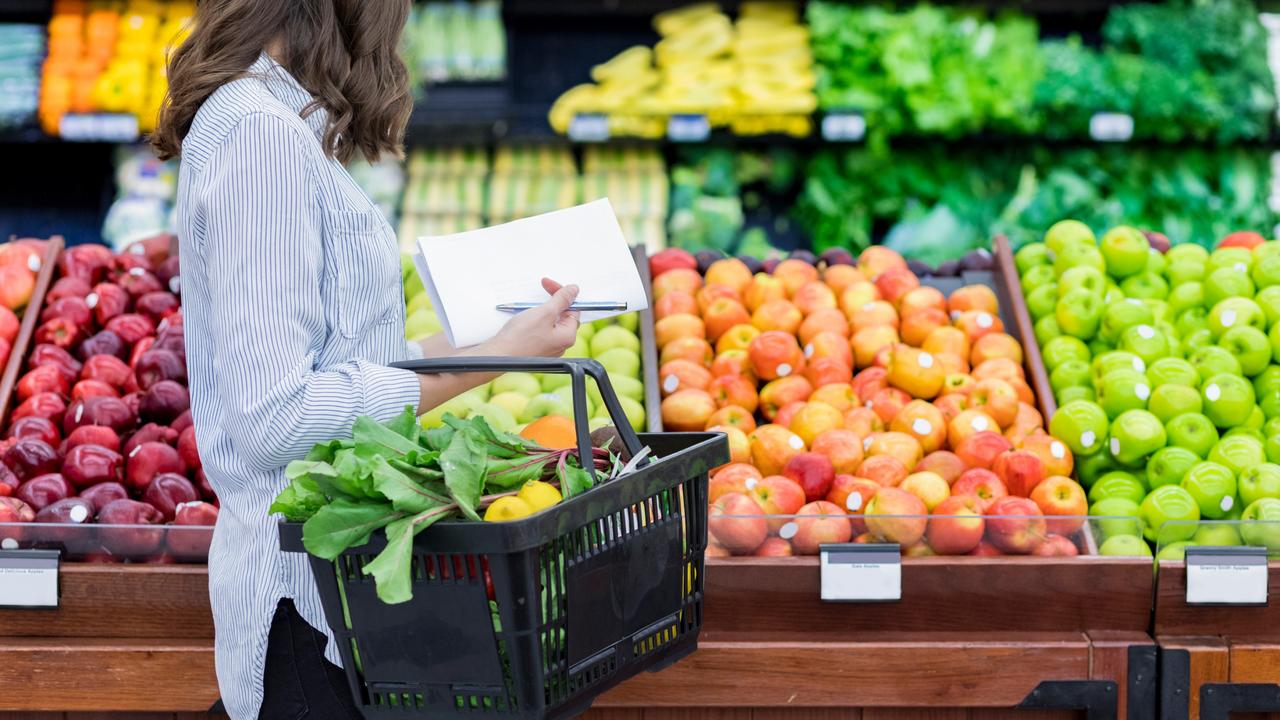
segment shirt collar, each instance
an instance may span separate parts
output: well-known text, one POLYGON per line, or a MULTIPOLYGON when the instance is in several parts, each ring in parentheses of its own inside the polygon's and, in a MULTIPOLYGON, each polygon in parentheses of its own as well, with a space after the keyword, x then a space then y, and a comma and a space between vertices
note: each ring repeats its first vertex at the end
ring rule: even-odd
MULTIPOLYGON (((288 71, 267 53, 263 51, 255 62, 249 67, 247 72, 261 81, 272 95, 283 104, 301 117, 305 108, 315 99, 288 71)), ((322 139, 327 123, 327 112, 321 107, 314 110, 301 119, 315 132, 318 139, 322 139)))

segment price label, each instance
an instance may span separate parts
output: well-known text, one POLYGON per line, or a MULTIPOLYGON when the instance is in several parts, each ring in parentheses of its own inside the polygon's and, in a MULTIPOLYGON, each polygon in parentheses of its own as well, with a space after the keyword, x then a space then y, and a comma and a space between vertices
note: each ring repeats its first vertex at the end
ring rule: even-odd
POLYGON ((1268 601, 1268 569, 1266 548, 1254 547, 1187 547, 1186 552, 1186 601, 1188 605, 1266 605, 1268 601))
POLYGON ((1090 136, 1094 141, 1103 142, 1126 142, 1132 138, 1134 130, 1134 121, 1131 115, 1124 113, 1095 113, 1090 120, 1090 136))
POLYGON ((69 141, 123 143, 136 141, 139 136, 139 128, 137 116, 129 114, 117 114, 95 113, 93 114, 64 114, 60 120, 59 133, 62 138, 69 141))
POLYGON ((702 114, 675 114, 668 119, 667 137, 674 142, 704 142, 710 137, 710 124, 706 116, 702 114))
POLYGON ((591 143, 607 142, 610 138, 610 130, 608 116, 598 113, 579 113, 572 118, 568 129, 568 138, 574 142, 591 143))
POLYGON ((861 113, 851 112, 835 112, 824 115, 821 125, 821 133, 824 140, 831 142, 858 142, 864 140, 866 133, 866 119, 861 113))
POLYGON ((59 552, 54 550, 0 550, 0 607, 19 608, 58 608, 58 588, 59 552))
POLYGON ((828 544, 820 547, 821 599, 828 602, 892 602, 901 600, 901 550, 898 544, 828 544))

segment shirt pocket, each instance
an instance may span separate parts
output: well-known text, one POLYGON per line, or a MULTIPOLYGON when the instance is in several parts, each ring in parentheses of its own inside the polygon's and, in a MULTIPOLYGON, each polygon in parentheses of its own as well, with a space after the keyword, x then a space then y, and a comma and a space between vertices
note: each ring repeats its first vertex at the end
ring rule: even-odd
POLYGON ((384 220, 376 210, 359 211, 344 209, 326 212, 326 231, 329 241, 329 259, 326 270, 329 287, 336 288, 336 295, 329 298, 339 332, 347 339, 357 339, 366 335, 371 328, 396 322, 398 313, 402 312, 400 263, 394 246, 389 242, 384 220))

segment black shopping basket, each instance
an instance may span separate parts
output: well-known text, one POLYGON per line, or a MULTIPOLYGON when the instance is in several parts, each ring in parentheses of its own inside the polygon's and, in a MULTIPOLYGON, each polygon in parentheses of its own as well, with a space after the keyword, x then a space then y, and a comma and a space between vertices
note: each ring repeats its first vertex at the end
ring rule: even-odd
MULTIPOLYGON (((593 377, 624 444, 633 455, 647 444, 655 457, 627 475, 602 484, 529 518, 509 523, 443 522, 424 530, 414 541, 413 598, 407 602, 389 606, 376 598, 374 581, 361 571, 386 544, 380 531, 368 545, 349 549, 334 561, 310 558, 327 619, 336 637, 352 692, 366 717, 457 717, 565 718, 584 712, 596 696, 641 672, 661 669, 694 651, 702 622, 703 560, 707 537, 707 473, 729 460, 726 437, 717 433, 634 434, 600 364, 592 360, 470 358, 414 361, 398 365, 420 373, 515 371, 567 373, 571 376, 579 449, 590 457, 585 377, 593 377)), ((303 553, 300 523, 281 524, 281 549, 303 553)))

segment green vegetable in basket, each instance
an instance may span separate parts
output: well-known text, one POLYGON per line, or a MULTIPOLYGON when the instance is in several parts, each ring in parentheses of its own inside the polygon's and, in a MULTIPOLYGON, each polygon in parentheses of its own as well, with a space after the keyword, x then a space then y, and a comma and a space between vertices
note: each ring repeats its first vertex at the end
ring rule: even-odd
MULTIPOLYGON (((303 543, 309 553, 332 561, 347 549, 368 543, 375 531, 384 530, 388 544, 362 571, 374 577, 379 598, 390 604, 410 600, 413 537, 436 522, 451 520, 479 520, 481 511, 496 498, 513 493, 528 481, 543 479, 555 483, 566 498, 590 489, 593 477, 583 468, 576 449, 549 450, 521 437, 493 429, 480 415, 464 421, 448 413, 441 428, 421 431, 411 407, 386 424, 361 416, 352 427, 352 438, 317 444, 304 460, 295 461, 286 468, 287 484, 269 509, 293 522, 303 522, 303 543)), ((592 467, 608 478, 618 474, 621 460, 606 448, 593 448, 592 467)))

